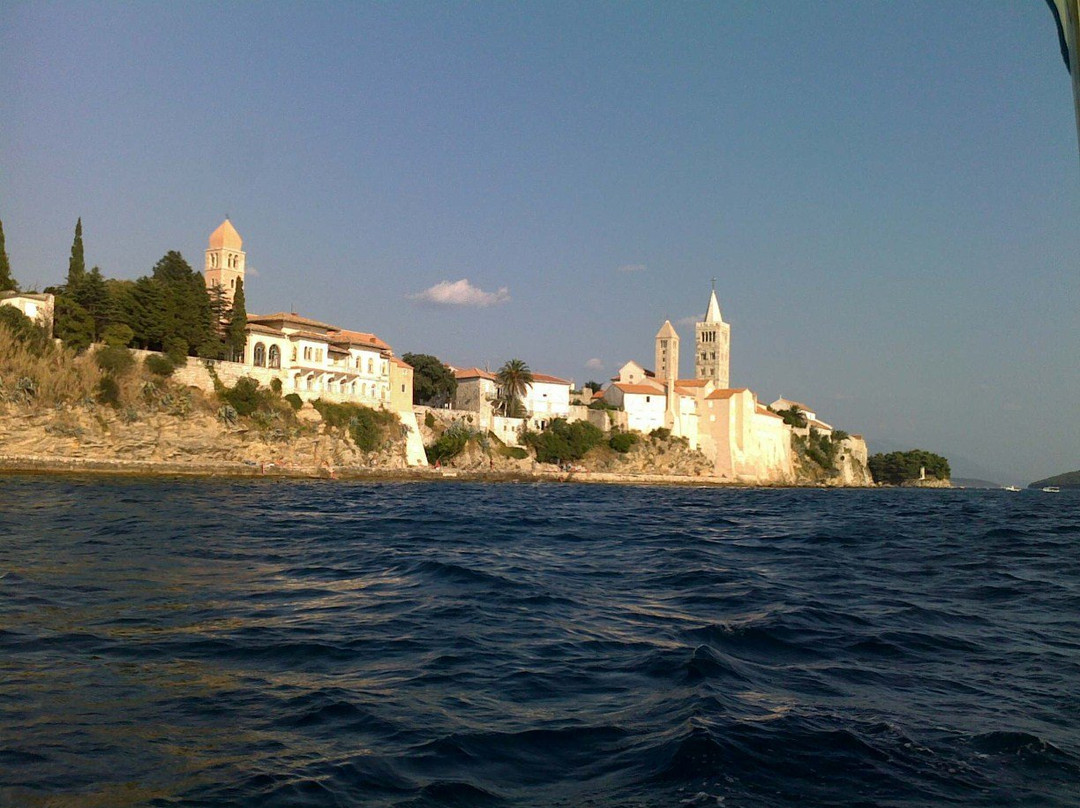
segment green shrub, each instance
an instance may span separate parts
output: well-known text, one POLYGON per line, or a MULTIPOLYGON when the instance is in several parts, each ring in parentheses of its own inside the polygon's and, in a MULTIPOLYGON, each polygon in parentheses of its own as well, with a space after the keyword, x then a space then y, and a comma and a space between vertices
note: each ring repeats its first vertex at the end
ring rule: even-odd
POLYGON ((523 437, 523 441, 534 450, 538 462, 559 464, 580 459, 591 449, 603 442, 603 432, 586 421, 576 421, 569 424, 565 419, 557 418, 542 433, 526 432, 523 437))
POLYGON ((179 337, 170 337, 165 339, 163 345, 164 351, 174 363, 181 366, 185 364, 188 355, 189 349, 188 343, 179 337))
POLYGON ((276 395, 281 395, 282 391, 282 382, 280 378, 276 377, 272 378, 269 386, 271 391, 276 395))
POLYGON ((497 449, 497 452, 502 456, 517 460, 522 460, 528 458, 528 453, 524 448, 517 446, 502 446, 497 449))
POLYGON ((109 405, 115 408, 119 408, 120 402, 119 397, 120 393, 120 389, 116 380, 111 376, 102 376, 97 386, 96 396, 98 403, 109 405))
POLYGON ((283 397, 284 401, 288 402, 295 412, 303 407, 303 402, 299 395, 295 393, 290 393, 283 397))
POLYGON ((455 422, 448 427, 426 450, 429 462, 444 461, 451 459, 462 452, 470 439, 474 437, 476 433, 462 422, 455 422))
POLYGON ((134 365, 134 359, 130 351, 124 348, 107 346, 98 350, 94 354, 95 363, 106 373, 116 377, 124 376, 134 365))
POLYGON ((269 391, 261 391, 257 381, 249 377, 241 377, 233 388, 224 390, 220 395, 240 416, 249 416, 257 410, 263 404, 269 391))
POLYGON ((144 363, 146 367, 152 374, 163 377, 169 377, 174 371, 175 367, 173 363, 167 356, 155 354, 150 354, 145 358, 144 363))
POLYGON ((7 327, 14 341, 24 344, 31 354, 35 356, 41 356, 48 348, 51 342, 45 329, 38 325, 21 311, 13 306, 0 306, 0 324, 7 327))
POLYGON ((436 425, 436 420, 431 411, 426 412, 424 422, 426 427, 430 429, 434 429, 436 425))
POLYGON ((322 417, 325 425, 334 428, 345 429, 358 448, 367 452, 376 450, 389 433, 390 427, 400 423, 395 413, 383 410, 375 410, 358 404, 339 404, 319 399, 312 403, 322 417))
POLYGON ((125 324, 121 323, 113 323, 104 328, 101 334, 102 341, 108 346, 122 348, 128 346, 134 336, 134 332, 132 328, 125 324))
POLYGON ((639 442, 640 438, 636 433, 628 432, 620 432, 613 435, 609 441, 609 446, 618 453, 627 453, 635 445, 639 442))
POLYGON ((658 440, 668 440, 671 436, 671 431, 669 428, 659 427, 649 432, 649 437, 658 440))

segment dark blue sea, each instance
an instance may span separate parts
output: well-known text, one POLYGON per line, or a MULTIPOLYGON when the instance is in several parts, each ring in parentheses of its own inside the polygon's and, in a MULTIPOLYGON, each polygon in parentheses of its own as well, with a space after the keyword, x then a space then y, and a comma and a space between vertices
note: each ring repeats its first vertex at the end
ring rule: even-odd
POLYGON ((1075 493, 913 490, 772 490, 565 485, 105 479, 24 476, 0 479, 0 806, 726 806, 1080 806, 1080 497, 1075 493))

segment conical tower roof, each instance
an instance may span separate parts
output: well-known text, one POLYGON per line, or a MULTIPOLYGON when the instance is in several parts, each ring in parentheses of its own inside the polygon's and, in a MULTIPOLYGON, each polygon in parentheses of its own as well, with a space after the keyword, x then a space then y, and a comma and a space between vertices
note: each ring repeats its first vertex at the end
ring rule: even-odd
POLYGON ((242 239, 227 217, 222 223, 209 237, 209 248, 214 250, 223 249, 242 250, 242 239))
POLYGON ((703 322, 708 323, 721 323, 723 322, 718 301, 714 289, 711 294, 706 314, 703 322))
POLYGON ((670 322, 670 320, 666 320, 656 336, 656 339, 667 338, 674 338, 678 339, 677 333, 670 322))

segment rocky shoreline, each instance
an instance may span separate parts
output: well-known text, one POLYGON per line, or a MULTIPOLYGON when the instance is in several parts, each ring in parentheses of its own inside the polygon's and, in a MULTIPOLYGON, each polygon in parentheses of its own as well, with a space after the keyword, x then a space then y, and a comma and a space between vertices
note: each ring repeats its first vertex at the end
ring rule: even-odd
POLYGON ((608 472, 547 470, 469 470, 449 468, 388 468, 349 466, 340 467, 300 465, 288 466, 221 460, 206 462, 187 462, 31 455, 0 455, 0 474, 10 475, 19 474, 216 478, 309 479, 351 481, 394 482, 447 481, 506 483, 569 483, 665 486, 718 487, 822 488, 851 487, 822 484, 776 484, 764 485, 736 482, 718 477, 665 474, 623 474, 608 472))

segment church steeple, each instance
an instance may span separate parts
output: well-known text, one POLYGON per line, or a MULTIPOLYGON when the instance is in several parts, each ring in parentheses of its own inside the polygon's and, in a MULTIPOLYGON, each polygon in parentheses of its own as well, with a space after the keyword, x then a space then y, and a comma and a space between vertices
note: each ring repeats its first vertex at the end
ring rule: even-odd
POLYGON ((704 320, 697 323, 695 327, 696 344, 695 349, 695 378, 712 380, 718 388, 725 389, 729 387, 730 353, 730 325, 723 321, 714 286, 712 290, 704 320))
POLYGON ((207 288, 211 289, 215 286, 220 286, 230 306, 238 283, 244 281, 246 256, 242 249, 243 240, 227 217, 218 228, 214 230, 209 239, 204 272, 207 288))

